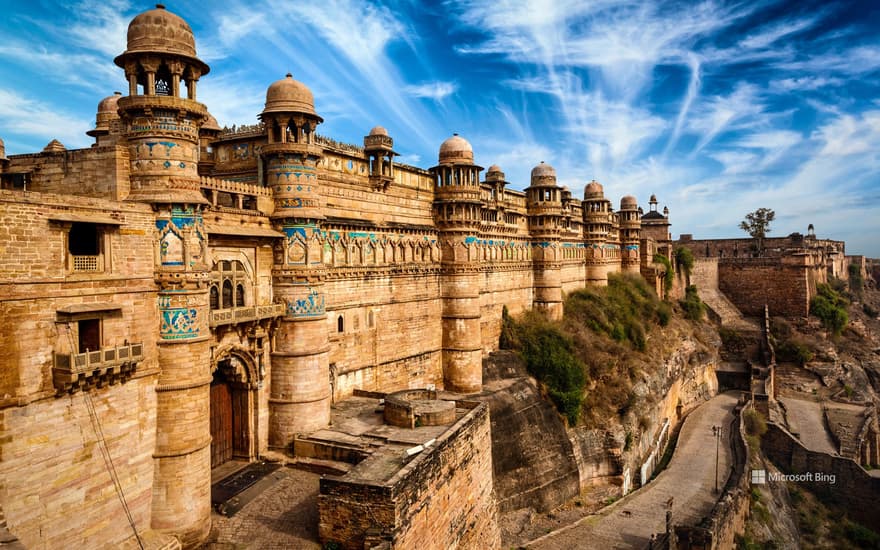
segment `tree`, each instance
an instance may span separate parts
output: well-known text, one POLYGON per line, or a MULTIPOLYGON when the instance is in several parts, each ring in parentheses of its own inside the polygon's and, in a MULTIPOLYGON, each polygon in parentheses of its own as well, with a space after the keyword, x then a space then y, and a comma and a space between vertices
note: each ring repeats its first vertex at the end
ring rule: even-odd
POLYGON ((740 223, 739 228, 743 230, 758 241, 758 249, 760 253, 763 248, 763 240, 770 231, 769 226, 771 222, 775 219, 775 213, 772 209, 764 208, 760 208, 755 211, 747 214, 744 220, 740 223))

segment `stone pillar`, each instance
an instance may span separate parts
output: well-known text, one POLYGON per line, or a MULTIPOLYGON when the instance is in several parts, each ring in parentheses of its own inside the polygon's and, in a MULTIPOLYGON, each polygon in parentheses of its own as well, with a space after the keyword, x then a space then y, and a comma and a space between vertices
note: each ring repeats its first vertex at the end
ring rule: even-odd
POLYGON ((177 205, 167 209, 161 208, 156 224, 160 254, 156 277, 159 283, 158 304, 160 319, 158 350, 159 377, 157 387, 157 426, 151 528, 179 536, 184 548, 197 547, 207 536, 211 528, 210 510, 210 385, 211 381, 209 336, 208 269, 203 260, 203 241, 205 233, 200 212, 192 207, 177 205))

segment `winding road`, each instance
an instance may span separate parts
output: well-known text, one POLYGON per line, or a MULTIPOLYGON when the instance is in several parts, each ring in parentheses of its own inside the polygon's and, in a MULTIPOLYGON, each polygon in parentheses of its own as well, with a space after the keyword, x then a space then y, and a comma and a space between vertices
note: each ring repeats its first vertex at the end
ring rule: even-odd
POLYGON ((615 549, 647 548, 652 533, 665 532, 665 506, 670 497, 674 498, 673 517, 675 523, 696 524, 711 511, 717 496, 715 492, 715 439, 711 426, 724 426, 724 438, 720 445, 718 486, 724 487, 732 463, 727 431, 733 418, 738 392, 721 394, 701 405, 689 414, 683 423, 675 453, 667 469, 660 473, 655 480, 594 515, 589 516, 529 543, 526 547, 536 549, 571 549, 575 548, 608 550, 615 549))

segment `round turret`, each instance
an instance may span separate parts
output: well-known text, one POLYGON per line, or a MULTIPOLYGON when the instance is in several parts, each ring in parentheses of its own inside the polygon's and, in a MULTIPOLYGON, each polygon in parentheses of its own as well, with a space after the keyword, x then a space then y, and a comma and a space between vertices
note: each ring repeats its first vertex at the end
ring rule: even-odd
POLYGON ((291 73, 287 73, 286 77, 271 84, 267 90, 265 107, 261 116, 271 113, 304 113, 318 118, 321 123, 323 119, 316 113, 314 106, 314 96, 306 85, 293 79, 291 73))
POLYGON ((0 162, 8 161, 8 158, 6 157, 5 150, 5 145, 2 139, 0 139, 0 162))
POLYGON ((209 67, 196 56, 195 39, 191 28, 187 22, 180 17, 166 10, 164 5, 157 3, 156 8, 142 13, 135 17, 129 24, 127 36, 127 47, 125 52, 117 57, 114 61, 117 65, 124 68, 127 60, 144 53, 163 53, 182 58, 199 67, 202 76, 209 72, 209 67))
POLYGON ((441 145, 439 151, 439 164, 460 162, 472 164, 474 160, 473 150, 471 144, 456 133, 453 136, 445 140, 441 145))

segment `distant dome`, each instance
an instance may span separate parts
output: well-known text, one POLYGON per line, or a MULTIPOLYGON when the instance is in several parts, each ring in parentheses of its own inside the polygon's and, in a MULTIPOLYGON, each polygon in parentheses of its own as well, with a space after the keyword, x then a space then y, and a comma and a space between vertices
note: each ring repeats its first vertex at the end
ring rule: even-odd
POLYGON ((205 130, 209 131, 220 132, 221 130, 218 122, 214 116, 208 113, 205 120, 201 126, 201 130, 205 130))
POLYGON ((295 112, 308 114, 314 116, 323 121, 316 113, 314 107, 314 96, 306 85, 293 79, 291 73, 287 73, 286 77, 271 84, 267 90, 265 107, 262 113, 287 112, 295 112))
POLYGON ((474 158, 472 146, 468 141, 457 134, 453 134, 453 136, 445 140, 441 145, 439 151, 439 163, 461 161, 459 162, 473 163, 474 158))
POLYGON ((195 40, 191 27, 181 17, 166 10, 164 5, 158 3, 155 9, 149 10, 138 15, 131 21, 128 27, 126 51, 114 60, 117 65, 124 68, 126 60, 134 54, 149 53, 164 53, 186 58, 201 68, 201 75, 209 73, 209 67, 196 56, 195 40))
POLYGON ((620 206, 620 210, 637 210, 638 206, 637 200, 634 196, 630 195, 626 195, 621 199, 620 206))
POLYGON ((44 147, 43 152, 61 152, 66 151, 66 147, 62 143, 55 138, 44 147))
POLYGON ((487 173, 502 173, 501 169, 497 164, 493 164, 487 169, 487 173))
POLYGON ((117 91, 112 95, 105 98, 100 101, 97 108, 96 119, 96 124, 93 130, 86 132, 89 135, 94 137, 100 135, 104 135, 110 132, 110 126, 112 122, 119 119, 118 110, 118 101, 122 93, 117 91))
POLYGON ((387 136, 389 135, 387 131, 384 127, 380 126, 375 126, 370 130, 369 135, 372 136, 387 136))
POLYGON ((592 181, 588 183, 584 190, 584 199, 599 198, 604 198, 604 189, 602 185, 593 179, 592 181))
POLYGON ((655 194, 653 194, 650 196, 649 203, 651 204, 655 204, 658 202, 655 194))

